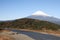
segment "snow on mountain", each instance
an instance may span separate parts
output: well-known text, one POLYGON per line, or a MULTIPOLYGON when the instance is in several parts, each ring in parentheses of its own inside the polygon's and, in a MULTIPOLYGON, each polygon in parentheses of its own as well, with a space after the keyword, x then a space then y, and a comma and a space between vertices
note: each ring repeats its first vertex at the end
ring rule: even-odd
POLYGON ((36 19, 40 20, 47 21, 58 24, 60 25, 60 19, 53 17, 49 15, 42 11, 38 11, 32 14, 33 15, 26 17, 29 18, 36 19))
POLYGON ((45 16, 49 16, 49 15, 42 11, 38 11, 32 14, 33 15, 38 15, 45 16))

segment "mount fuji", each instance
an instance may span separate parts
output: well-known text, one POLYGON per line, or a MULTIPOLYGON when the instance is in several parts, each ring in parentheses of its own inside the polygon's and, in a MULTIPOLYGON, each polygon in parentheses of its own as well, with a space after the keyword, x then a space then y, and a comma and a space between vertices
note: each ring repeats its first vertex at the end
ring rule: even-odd
POLYGON ((42 11, 38 11, 32 14, 33 15, 26 17, 28 18, 40 20, 51 22, 57 24, 59 24, 60 26, 60 19, 53 17, 49 15, 42 11))

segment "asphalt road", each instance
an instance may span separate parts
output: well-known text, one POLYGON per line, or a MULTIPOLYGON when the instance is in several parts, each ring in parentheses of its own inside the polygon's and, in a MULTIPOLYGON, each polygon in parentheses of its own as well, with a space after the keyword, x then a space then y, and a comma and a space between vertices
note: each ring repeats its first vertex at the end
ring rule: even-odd
POLYGON ((60 37, 54 36, 49 34, 45 34, 34 32, 25 31, 21 30, 13 30, 11 31, 17 32, 21 34, 24 34, 36 40, 60 40, 60 37))

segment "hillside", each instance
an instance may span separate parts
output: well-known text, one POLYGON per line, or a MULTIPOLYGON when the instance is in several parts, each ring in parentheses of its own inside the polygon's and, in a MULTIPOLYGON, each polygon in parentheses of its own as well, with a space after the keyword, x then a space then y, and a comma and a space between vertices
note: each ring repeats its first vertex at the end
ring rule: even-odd
POLYGON ((17 28, 24 29, 28 29, 41 30, 45 29, 48 30, 56 30, 60 29, 60 25, 55 24, 50 22, 38 20, 26 18, 21 18, 23 19, 19 19, 12 21, 0 22, 0 28, 17 28))
POLYGON ((49 15, 46 13, 42 11, 36 11, 36 12, 26 18, 32 18, 33 19, 46 21, 56 24, 60 25, 60 19, 53 16, 49 15))

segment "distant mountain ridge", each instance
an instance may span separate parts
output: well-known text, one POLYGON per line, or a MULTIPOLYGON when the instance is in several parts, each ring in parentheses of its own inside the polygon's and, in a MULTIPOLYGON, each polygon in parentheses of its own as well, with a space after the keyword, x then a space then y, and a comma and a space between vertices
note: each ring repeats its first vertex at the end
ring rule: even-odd
POLYGON ((60 19, 53 17, 41 11, 38 11, 32 14, 33 15, 26 17, 29 18, 40 20, 51 22, 57 24, 59 24, 60 26, 60 19))

